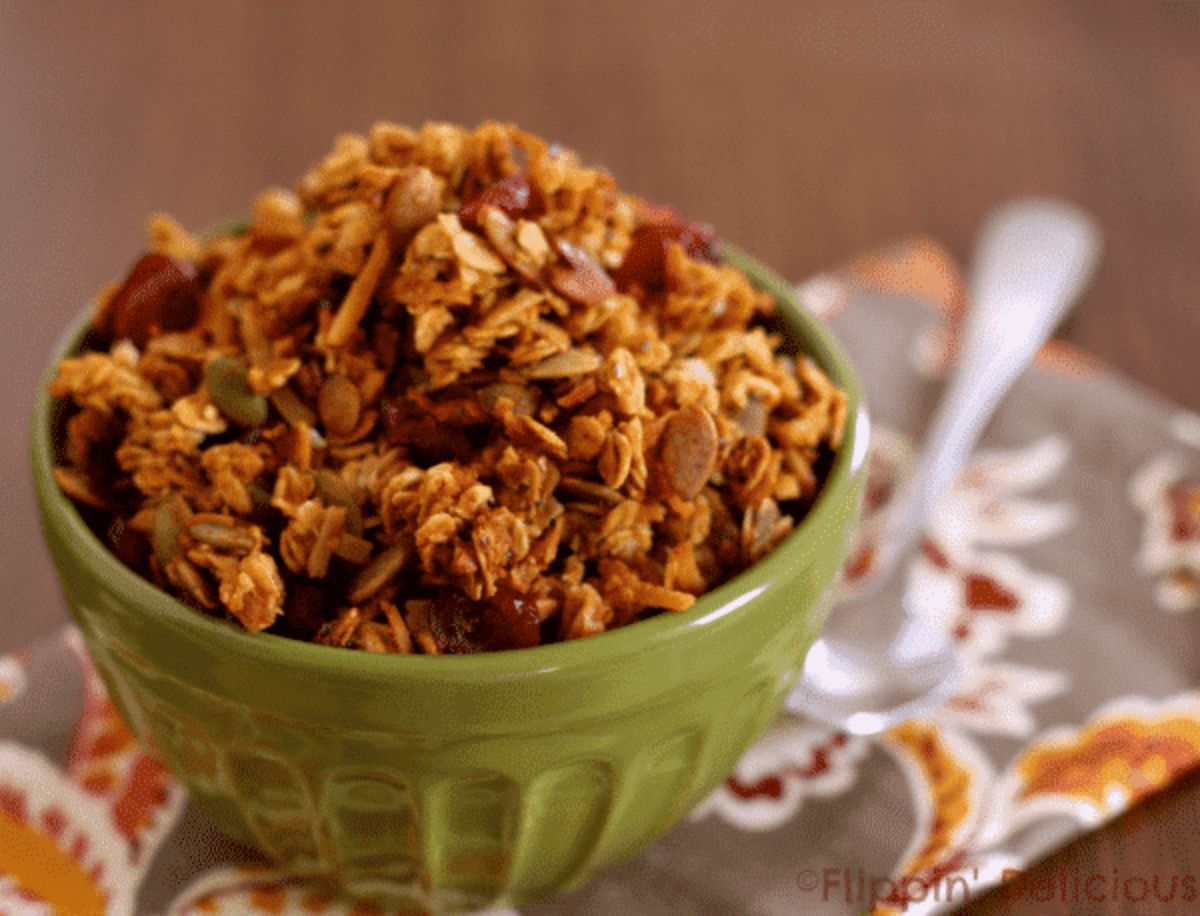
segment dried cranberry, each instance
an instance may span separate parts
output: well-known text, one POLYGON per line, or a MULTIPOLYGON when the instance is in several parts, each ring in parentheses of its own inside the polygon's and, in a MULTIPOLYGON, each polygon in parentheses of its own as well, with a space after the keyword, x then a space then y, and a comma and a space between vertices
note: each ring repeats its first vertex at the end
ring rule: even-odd
POLYGON ((381 401, 379 422, 385 439, 389 444, 407 447, 412 450, 411 458, 424 467, 449 460, 465 461, 477 446, 463 428, 441 421, 400 396, 389 396, 381 401))
POLYGON ((715 230, 708 224, 682 221, 669 207, 653 207, 646 205, 638 211, 644 221, 633 234, 630 246, 622 263, 613 273, 613 277, 619 287, 624 290, 636 284, 648 289, 661 286, 663 282, 666 254, 672 244, 680 244, 689 256, 707 260, 715 260, 715 230))
POLYGON ((463 202, 459 212, 460 220, 465 223, 477 223, 481 216, 483 208, 489 205, 497 207, 510 217, 514 217, 524 214, 530 207, 533 200, 533 192, 530 184, 524 173, 518 173, 502 179, 486 187, 463 202))
POLYGON ((145 535, 127 526, 122 519, 118 518, 112 521, 106 532, 106 540, 113 553, 126 565, 135 569, 145 569, 148 561, 149 545, 145 535))
POLYGON ((281 621, 286 623, 288 631, 296 638, 311 640, 321 628, 325 621, 324 608, 329 604, 329 600, 320 586, 308 581, 288 581, 287 586, 287 600, 285 614, 281 621))
POLYGON ((531 601, 511 589, 501 588, 493 598, 483 601, 473 601, 455 590, 435 600, 430 613, 430 626, 440 651, 447 654, 468 654, 491 651, 532 647, 540 643, 540 628, 536 609, 531 601))
POLYGON ((506 648, 524 648, 538 645, 540 641, 540 623, 535 605, 529 598, 511 589, 500 587, 490 601, 490 618, 501 622, 508 638, 506 648))
POLYGON ((145 255, 133 266, 123 284, 113 296, 100 320, 100 330, 112 339, 127 339, 142 348, 150 338, 163 331, 178 331, 191 327, 200 315, 201 293, 190 265, 182 264, 160 254, 150 253, 145 255))
POLYGON ((382 398, 380 404, 379 421, 385 439, 390 443, 396 443, 403 439, 406 416, 401 398, 390 396, 382 398))

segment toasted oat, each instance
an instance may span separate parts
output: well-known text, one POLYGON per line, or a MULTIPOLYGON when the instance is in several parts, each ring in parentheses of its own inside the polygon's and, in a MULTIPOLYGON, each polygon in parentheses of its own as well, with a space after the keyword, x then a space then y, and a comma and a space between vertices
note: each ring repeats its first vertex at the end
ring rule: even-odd
POLYGON ((414 651, 412 639, 407 625, 395 605, 385 600, 374 601, 365 611, 355 607, 348 608, 333 621, 325 625, 316 636, 315 641, 327 645, 357 648, 368 652, 392 654, 409 654, 414 651))
POLYGON ((236 573, 224 566, 218 572, 220 583, 219 598, 232 615, 250 632, 256 632, 270 626, 281 612, 284 595, 284 585, 273 558, 268 554, 257 552, 237 561, 236 573))
POLYGON ((323 578, 327 574, 331 558, 338 545, 346 523, 346 509, 340 506, 326 506, 318 499, 309 499, 299 506, 280 538, 279 551, 286 567, 293 572, 315 579, 323 578))
POLYGON ((267 462, 259 449, 239 443, 209 446, 202 454, 201 462, 222 505, 231 512, 249 516, 254 510, 254 496, 249 485, 263 473, 267 462))
POLYGON ((137 372, 138 354, 129 347, 123 347, 117 344, 110 354, 91 352, 64 360, 59 364, 57 376, 50 386, 50 392, 58 398, 69 397, 78 407, 106 414, 119 410, 132 416, 157 409, 162 404, 162 397, 152 384, 137 372))

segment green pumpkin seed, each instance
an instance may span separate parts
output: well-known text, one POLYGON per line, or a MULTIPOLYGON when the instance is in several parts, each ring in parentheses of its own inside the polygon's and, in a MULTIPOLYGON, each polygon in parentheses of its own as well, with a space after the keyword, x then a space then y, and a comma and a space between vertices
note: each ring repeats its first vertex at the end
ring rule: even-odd
POLYGON ((151 539, 155 555, 160 565, 164 568, 182 551, 178 539, 191 512, 184 501, 178 494, 172 494, 159 504, 155 513, 153 530, 151 539))
POLYGON ((345 527, 348 532, 356 536, 361 536, 363 529, 361 508, 349 486, 338 475, 328 470, 323 469, 312 472, 315 484, 314 495, 329 505, 345 507, 346 511, 345 527))
POLYGON ((265 488, 256 483, 251 482, 246 485, 246 489, 251 498, 252 504, 252 512, 257 515, 267 512, 271 507, 270 503, 271 495, 265 488))
POLYGON ((246 367, 237 359, 222 356, 210 363, 206 371, 206 386, 211 400, 228 419, 244 427, 258 427, 268 419, 269 407, 266 397, 255 393, 248 384, 246 367))

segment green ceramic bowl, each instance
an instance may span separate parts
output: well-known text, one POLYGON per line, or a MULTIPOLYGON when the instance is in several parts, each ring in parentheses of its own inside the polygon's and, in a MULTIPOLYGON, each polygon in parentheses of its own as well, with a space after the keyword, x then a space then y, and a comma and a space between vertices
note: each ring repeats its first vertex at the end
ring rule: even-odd
MULTIPOLYGON (((726 254, 776 297, 794 338, 850 395, 846 439, 813 510, 773 555, 699 600, 694 607, 586 640, 476 656, 380 656, 241 631, 189 609, 121 564, 93 534, 53 481, 52 400, 42 388, 33 416, 33 467, 44 533, 74 617, 120 711, 135 732, 186 785, 193 801, 223 829, 299 873, 327 878, 361 895, 399 897, 436 910, 520 902, 579 885, 608 865, 631 856, 663 834, 721 782, 753 739, 774 718, 828 609, 830 592, 857 517, 867 435, 857 381, 838 344, 793 300, 787 283, 734 250, 726 254)), ((53 356, 55 362, 76 347, 82 328, 53 356)))

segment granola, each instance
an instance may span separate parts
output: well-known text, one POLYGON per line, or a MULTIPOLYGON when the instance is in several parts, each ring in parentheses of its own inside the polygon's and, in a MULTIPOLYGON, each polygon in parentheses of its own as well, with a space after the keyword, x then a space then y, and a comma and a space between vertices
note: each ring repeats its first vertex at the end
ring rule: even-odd
POLYGON ((486 123, 479 127, 374 125, 367 136, 348 135, 291 190, 270 189, 252 202, 248 224, 198 238, 164 215, 149 221, 149 252, 97 298, 93 325, 79 354, 61 362, 50 391, 62 400, 60 485, 123 561, 201 612, 232 618, 246 629, 382 653, 459 653, 523 647, 590 636, 663 612, 677 612, 774 549, 810 507, 845 425, 846 398, 810 358, 786 352, 769 323, 774 301, 718 256, 712 230, 619 191, 610 175, 514 126, 486 123))

